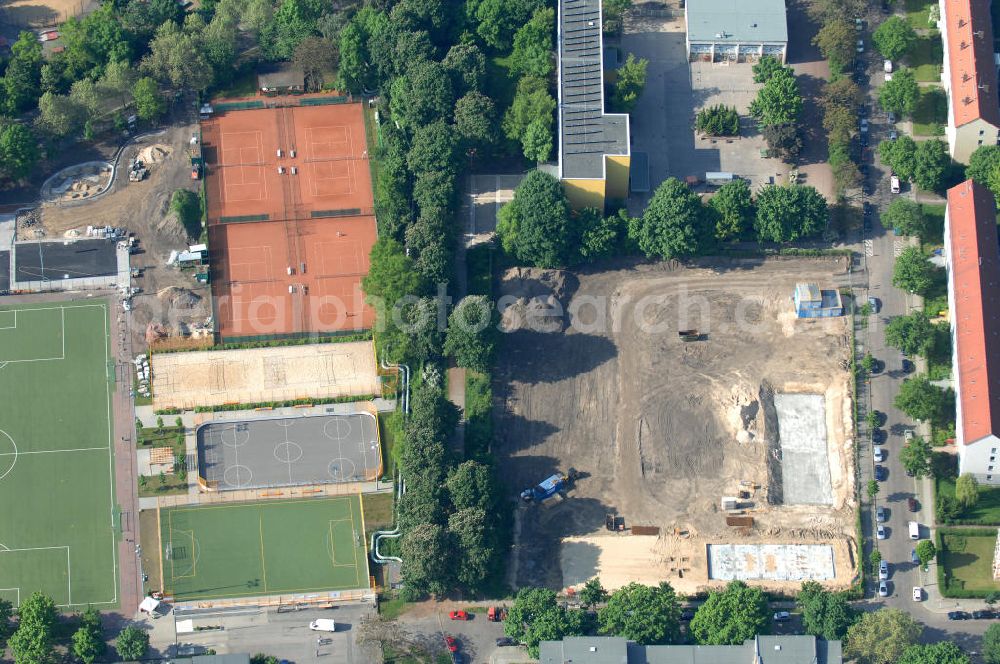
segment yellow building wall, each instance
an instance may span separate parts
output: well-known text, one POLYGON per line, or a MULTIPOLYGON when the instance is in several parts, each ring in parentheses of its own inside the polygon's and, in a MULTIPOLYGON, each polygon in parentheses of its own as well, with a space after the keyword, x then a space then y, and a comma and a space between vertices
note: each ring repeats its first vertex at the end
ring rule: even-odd
POLYGON ((606 196, 613 199, 625 199, 629 196, 630 156, 605 155, 607 184, 606 187, 606 196))
POLYGON ((595 208, 603 213, 605 205, 605 181, 601 179, 567 179, 562 182, 568 200, 573 209, 580 210, 587 208, 595 208))

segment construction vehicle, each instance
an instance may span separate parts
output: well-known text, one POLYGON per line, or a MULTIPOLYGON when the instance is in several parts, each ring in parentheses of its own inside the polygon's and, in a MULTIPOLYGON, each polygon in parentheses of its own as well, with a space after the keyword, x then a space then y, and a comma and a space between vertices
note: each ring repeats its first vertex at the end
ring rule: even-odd
POLYGON ((566 475, 559 474, 555 474, 544 480, 536 486, 522 491, 520 495, 525 502, 542 502, 558 493, 574 481, 578 475, 576 469, 570 468, 566 475))
POLYGON ((490 622, 500 622, 506 619, 507 615, 507 609, 505 608, 495 606, 491 606, 488 610, 487 617, 490 622))
POLYGON ((192 168, 191 173, 191 179, 196 180, 200 179, 202 169, 204 165, 200 139, 197 135, 192 135, 189 143, 187 152, 190 159, 190 163, 192 168))
POLYGON ((138 182, 143 180, 147 176, 149 171, 141 160, 136 158, 130 161, 128 177, 130 182, 138 182))
POLYGON ((611 514, 606 514, 605 523, 606 529, 613 532, 625 532, 625 521, 624 517, 618 516, 611 514))
POLYGON ((682 330, 678 332, 678 337, 684 342, 690 342, 697 341, 701 340, 702 336, 697 329, 688 329, 686 330, 682 330))

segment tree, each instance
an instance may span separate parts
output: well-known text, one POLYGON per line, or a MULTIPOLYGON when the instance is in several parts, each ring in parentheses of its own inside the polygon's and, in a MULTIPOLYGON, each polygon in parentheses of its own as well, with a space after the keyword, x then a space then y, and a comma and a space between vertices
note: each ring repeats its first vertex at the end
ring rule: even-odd
POLYGON ((15 661, 19 664, 53 664, 57 661, 52 642, 51 632, 35 624, 24 622, 22 619, 17 630, 9 640, 9 646, 15 661))
POLYGON ((708 223, 709 219, 698 195, 677 179, 670 177, 659 185, 642 216, 630 220, 628 234, 646 256, 667 259, 694 255, 702 249, 711 234, 708 223))
POLYGON ((334 43, 329 40, 316 36, 307 36, 295 47, 292 61, 303 70, 304 76, 305 90, 314 92, 321 90, 324 84, 324 73, 336 68, 337 54, 334 43))
POLYGON ((739 178, 723 185, 709 200, 708 205, 717 215, 715 227, 715 237, 720 240, 732 240, 739 239, 750 227, 756 213, 749 182, 739 178))
POLYGON ((550 119, 541 116, 529 124, 522 138, 522 150, 525 157, 536 162, 542 162, 547 161, 551 153, 553 145, 553 138, 550 119))
POLYGON ((825 112, 835 108, 843 108, 854 112, 856 118, 856 107, 862 97, 861 92, 856 83, 849 78, 843 77, 823 85, 820 102, 825 112))
POLYGON ((811 42, 820 49, 822 54, 829 62, 831 70, 838 73, 842 72, 848 67, 855 56, 856 31, 851 23, 842 16, 826 22, 811 42))
POLYGON ((459 43, 451 47, 442 61, 443 65, 452 77, 453 89, 457 92, 481 91, 486 74, 486 58, 476 44, 459 43))
POLYGON ((186 189, 179 189, 174 191, 171 198, 170 209, 184 228, 189 238, 196 239, 200 236, 202 231, 201 220, 202 214, 200 197, 195 193, 186 189))
POLYGON ((615 34, 620 33, 623 27, 624 14, 632 5, 633 0, 605 0, 602 4, 603 14, 603 22, 604 32, 608 34, 615 34))
POLYGON ((921 540, 916 546, 916 553, 922 566, 926 567, 936 556, 936 548, 934 544, 931 540, 921 540))
POLYGON ((916 420, 935 422, 939 422, 947 417, 947 413, 953 404, 954 396, 950 390, 946 391, 932 384, 925 375, 915 377, 904 380, 894 401, 895 405, 916 420))
POLYGON ((369 274, 361 281, 369 304, 377 309, 380 307, 388 311, 404 296, 419 293, 423 290, 423 280, 415 268, 413 261, 406 255, 402 246, 396 241, 390 238, 380 238, 371 249, 369 274))
POLYGON ((90 664, 103 655, 106 650, 106 644, 103 637, 99 613, 92 607, 88 607, 81 616, 80 626, 72 636, 72 647, 74 655, 86 664, 90 664))
POLYGON ((135 661, 143 658, 148 650, 149 644, 149 634, 140 628, 134 625, 128 625, 118 634, 116 645, 116 650, 123 661, 135 661))
POLYGON ((723 590, 710 592, 706 601, 696 612, 690 624, 690 631, 697 643, 704 645, 738 645, 757 636, 769 633, 770 627, 770 616, 767 598, 763 590, 758 587, 751 587, 740 581, 731 581, 723 590))
POLYGON ((583 634, 582 612, 566 610, 559 605, 555 591, 545 588, 522 588, 518 593, 504 623, 504 634, 525 644, 531 657, 538 658, 538 644, 543 640, 560 640, 565 636, 578 635, 583 634))
POLYGON ((895 198, 885 211, 881 213, 881 218, 885 225, 899 230, 902 234, 922 237, 927 231, 926 219, 919 204, 914 202, 907 198, 895 198))
POLYGON ((406 73, 392 81, 390 88, 390 107, 393 117, 405 128, 412 131, 436 120, 450 117, 455 101, 450 76, 441 63, 430 61, 422 61, 410 65, 406 73))
POLYGON ((947 641, 941 641, 931 644, 915 644, 908 647, 897 661, 898 664, 971 664, 971 660, 967 654, 953 642, 947 641))
POLYGON ((612 97, 612 104, 614 108, 622 112, 630 112, 634 107, 638 99, 643 93, 647 77, 648 59, 636 58, 633 54, 629 53, 624 63, 619 67, 612 97))
POLYGON ((880 157, 892 170, 895 174, 905 181, 914 179, 916 165, 915 158, 917 146, 913 139, 904 134, 894 141, 886 140, 879 143, 878 149, 880 157))
POLYGON ((624 245, 627 238, 628 228, 630 218, 626 209, 622 208, 616 213, 604 218, 599 211, 592 208, 581 210, 577 215, 577 220, 581 229, 580 254, 584 260, 591 261, 610 256, 625 249, 624 245))
POLYGON ((265 57, 272 60, 287 60, 291 58, 300 44, 314 32, 317 13, 314 13, 304 0, 281 0, 274 12, 272 20, 265 25, 259 37, 260 44, 265 57))
POLYGON ((796 159, 802 148, 802 142, 798 126, 794 123, 788 123, 777 125, 765 126, 762 131, 762 135, 765 140, 772 155, 787 161, 796 159))
POLYGON ((844 647, 844 659, 855 659, 861 664, 893 664, 898 661, 904 651, 918 640, 923 631, 923 627, 907 613, 897 609, 884 608, 874 612, 863 613, 859 621, 848 629, 844 647))
POLYGON ((771 76, 759 91, 756 98, 750 104, 750 114, 765 126, 793 123, 797 121, 802 108, 802 99, 797 82, 793 74, 786 68, 775 72, 771 76))
POLYGON ((200 36, 200 30, 195 29, 190 31, 181 28, 174 23, 168 22, 161 26, 149 46, 150 52, 142 61, 141 70, 160 81, 167 82, 175 88, 202 92, 211 85, 214 75, 213 69, 206 56, 200 36))
POLYGON ((16 180, 27 176, 34 168, 39 158, 39 151, 36 137, 28 126, 15 123, 11 123, 0 127, 0 163, 6 175, 16 180))
POLYGON ((874 500, 878 493, 879 493, 880 487, 877 481, 872 479, 867 482, 866 492, 868 496, 869 500, 874 500))
POLYGON ((451 513, 448 519, 448 532, 452 539, 458 546, 458 559, 455 566, 455 574, 459 583, 470 590, 477 590, 487 577, 496 557, 496 550, 493 545, 493 532, 489 527, 489 521, 486 511, 481 508, 469 508, 451 513))
POLYGON ((25 601, 21 603, 18 609, 19 625, 37 626, 43 630, 51 632, 56 623, 58 615, 57 609, 53 599, 42 593, 35 590, 25 601))
POLYGON ((872 34, 872 40, 875 46, 885 59, 897 60, 907 53, 917 39, 917 35, 906 19, 899 16, 892 16, 884 21, 872 34))
POLYGON ((45 92, 38 101, 39 115, 36 123, 42 130, 55 137, 61 138, 79 132, 86 118, 86 109, 67 95, 56 95, 50 92, 45 92))
POLYGON ((753 78, 754 83, 762 84, 767 82, 774 73, 785 68, 779 60, 769 55, 765 55, 752 66, 753 78))
POLYGON ((603 633, 622 637, 643 645, 665 644, 677 642, 680 636, 679 624, 680 608, 677 595, 669 583, 661 582, 658 586, 652 587, 637 583, 631 583, 618 589, 610 595, 605 606, 598 613, 600 628, 603 633))
POLYGON ((523 25, 528 19, 532 10, 527 3, 522 0, 479 0, 479 3, 469 3, 475 5, 476 32, 486 45, 497 52, 508 52, 511 48, 511 40, 512 36, 519 26, 523 25))
POLYGON ((986 631, 983 636, 981 652, 987 664, 1000 664, 1000 624, 993 623, 986 631))
POLYGON ((496 139, 496 112, 493 100, 477 91, 473 91, 466 94, 456 102, 454 113, 455 129, 464 140, 473 145, 488 145, 496 139))
POLYGON ((515 190, 513 199, 500 209, 497 230, 504 250, 519 260, 538 267, 561 267, 572 263, 576 252, 576 244, 569 221, 569 205, 561 184, 555 177, 537 170, 528 174, 515 190))
POLYGON ((338 45, 339 58, 337 76, 335 83, 337 89, 343 92, 359 93, 366 88, 369 82, 370 74, 367 62, 368 55, 365 42, 366 38, 359 25, 355 20, 346 25, 340 34, 338 45))
POLYGON ((979 487, 978 482, 973 474, 964 473, 955 481, 955 497, 958 502, 963 508, 967 509, 975 505, 978 500, 979 494, 979 487))
POLYGON ((529 126, 536 121, 541 121, 545 127, 551 129, 556 104, 556 100, 549 94, 547 80, 532 76, 523 76, 518 83, 514 99, 511 106, 506 112, 502 123, 503 129, 509 139, 521 142, 529 126))
POLYGON ((264 653, 256 653, 250 657, 250 664, 279 664, 278 658, 272 655, 268 655, 264 653))
POLYGON ((0 599, 0 651, 6 648, 8 640, 14 631, 14 624, 12 620, 14 614, 13 605, 9 601, 0 599))
POLYGON ((498 331, 493 308, 489 299, 485 296, 474 295, 463 298, 452 312, 449 318, 444 347, 445 352, 454 359, 458 366, 485 373, 489 372, 492 367, 496 350, 498 331))
POLYGON ((609 594, 600 582, 599 578, 595 577, 586 582, 579 592, 578 596, 582 605, 588 609, 604 602, 608 599, 609 594))
POLYGON ((918 478, 923 478, 931 473, 931 449, 929 443, 922 437, 916 436, 903 446, 900 452, 900 460, 905 470, 910 474, 918 478))
POLYGON ((856 110, 852 107, 840 106, 831 106, 824 110, 822 122, 824 128, 828 133, 828 140, 830 144, 830 151, 832 156, 834 145, 842 145, 848 143, 858 124, 858 118, 856 110))
POLYGON ((911 246, 903 250, 897 258, 893 270, 893 286, 920 295, 926 294, 935 284, 939 268, 930 263, 922 252, 920 248, 911 246))
POLYGON ((437 524, 425 523, 408 529, 404 532, 400 547, 403 560, 401 574, 408 587, 418 595, 429 593, 439 594, 447 591, 452 586, 452 579, 455 569, 453 551, 448 534, 443 527, 437 524))
POLYGON ((900 115, 911 116, 920 94, 919 88, 911 69, 902 69, 893 74, 892 80, 887 82, 880 88, 878 100, 880 105, 884 110, 894 112, 900 115))
POLYGON ((938 139, 931 139, 917 144, 914 157, 914 182, 923 189, 930 191, 937 191, 941 189, 945 175, 951 163, 951 159, 945 142, 938 139))
POLYGON ((9 115, 15 115, 27 110, 38 100, 43 60, 41 44, 34 32, 24 31, 19 34, 17 41, 11 46, 12 56, 8 63, 3 79, 4 105, 9 115))
POLYGON ((756 202, 757 210, 754 227, 759 240, 763 242, 789 242, 814 235, 826 227, 828 216, 826 200, 812 186, 796 185, 770 185, 762 188, 758 193, 756 202))
POLYGON ((848 629, 856 619, 856 612, 843 593, 830 592, 814 581, 806 581, 803 585, 795 601, 802 615, 803 626, 805 633, 829 640, 838 640, 843 639, 848 629))
POLYGON ((966 179, 973 179, 980 184, 986 186, 991 186, 994 175, 1000 168, 1000 146, 987 144, 978 147, 970 156, 969 163, 965 170, 966 179))
POLYGON ((412 144, 407 156, 407 164, 414 175, 418 177, 429 173, 440 172, 454 176, 457 168, 458 158, 458 142, 453 130, 443 119, 426 124, 422 124, 414 131, 412 144))
POLYGON ((924 311, 916 311, 906 316, 897 316, 892 318, 886 328, 885 338, 887 343, 909 356, 921 355, 925 356, 933 347, 935 339, 936 328, 931 322, 929 317, 924 311))
POLYGON ((735 107, 731 107, 720 104, 700 110, 696 118, 696 127, 697 131, 713 136, 737 136, 740 132, 740 126, 739 115, 735 107))
POLYGON ((498 489, 490 467, 474 460, 467 460, 457 466, 449 473, 446 483, 450 500, 457 510, 472 508, 480 508, 486 510, 491 510, 495 506, 498 489))
POLYGON ((513 51, 510 56, 510 68, 512 72, 522 75, 527 74, 542 77, 546 77, 550 75, 554 67, 553 50, 553 35, 555 31, 555 11, 550 7, 543 7, 535 11, 531 19, 517 30, 514 39, 513 51))

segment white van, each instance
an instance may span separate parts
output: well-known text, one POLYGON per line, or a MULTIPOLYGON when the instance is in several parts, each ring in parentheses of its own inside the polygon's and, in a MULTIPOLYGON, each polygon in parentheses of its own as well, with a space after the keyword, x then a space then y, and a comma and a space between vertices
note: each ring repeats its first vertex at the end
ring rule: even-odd
POLYGON ((918 523, 914 521, 908 522, 909 536, 911 540, 916 540, 920 539, 920 528, 918 523))
POLYGON ((309 623, 309 629, 316 631, 336 632, 336 628, 335 621, 332 619, 316 619, 309 623))
POLYGON ((891 193, 896 194, 900 194, 900 181, 897 175, 891 175, 890 180, 890 189, 891 193))

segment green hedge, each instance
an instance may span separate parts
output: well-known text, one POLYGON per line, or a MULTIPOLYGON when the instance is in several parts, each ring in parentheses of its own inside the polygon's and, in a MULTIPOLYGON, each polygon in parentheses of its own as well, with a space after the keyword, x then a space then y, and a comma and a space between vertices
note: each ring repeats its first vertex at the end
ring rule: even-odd
POLYGON ((204 351, 235 350, 316 344, 357 342, 362 341, 370 341, 373 337, 371 330, 357 333, 346 333, 341 335, 320 337, 292 337, 279 339, 223 343, 209 346, 160 349, 152 348, 153 353, 170 353, 204 351))
MULTIPOLYGON (((270 402, 238 403, 223 404, 214 406, 196 406, 192 412, 201 413, 218 412, 275 408, 285 408, 290 407, 371 401, 375 399, 378 395, 360 395, 356 396, 349 396, 322 398, 308 398, 270 402)), ((158 415, 169 415, 183 413, 183 409, 171 408, 154 411, 158 415)))

